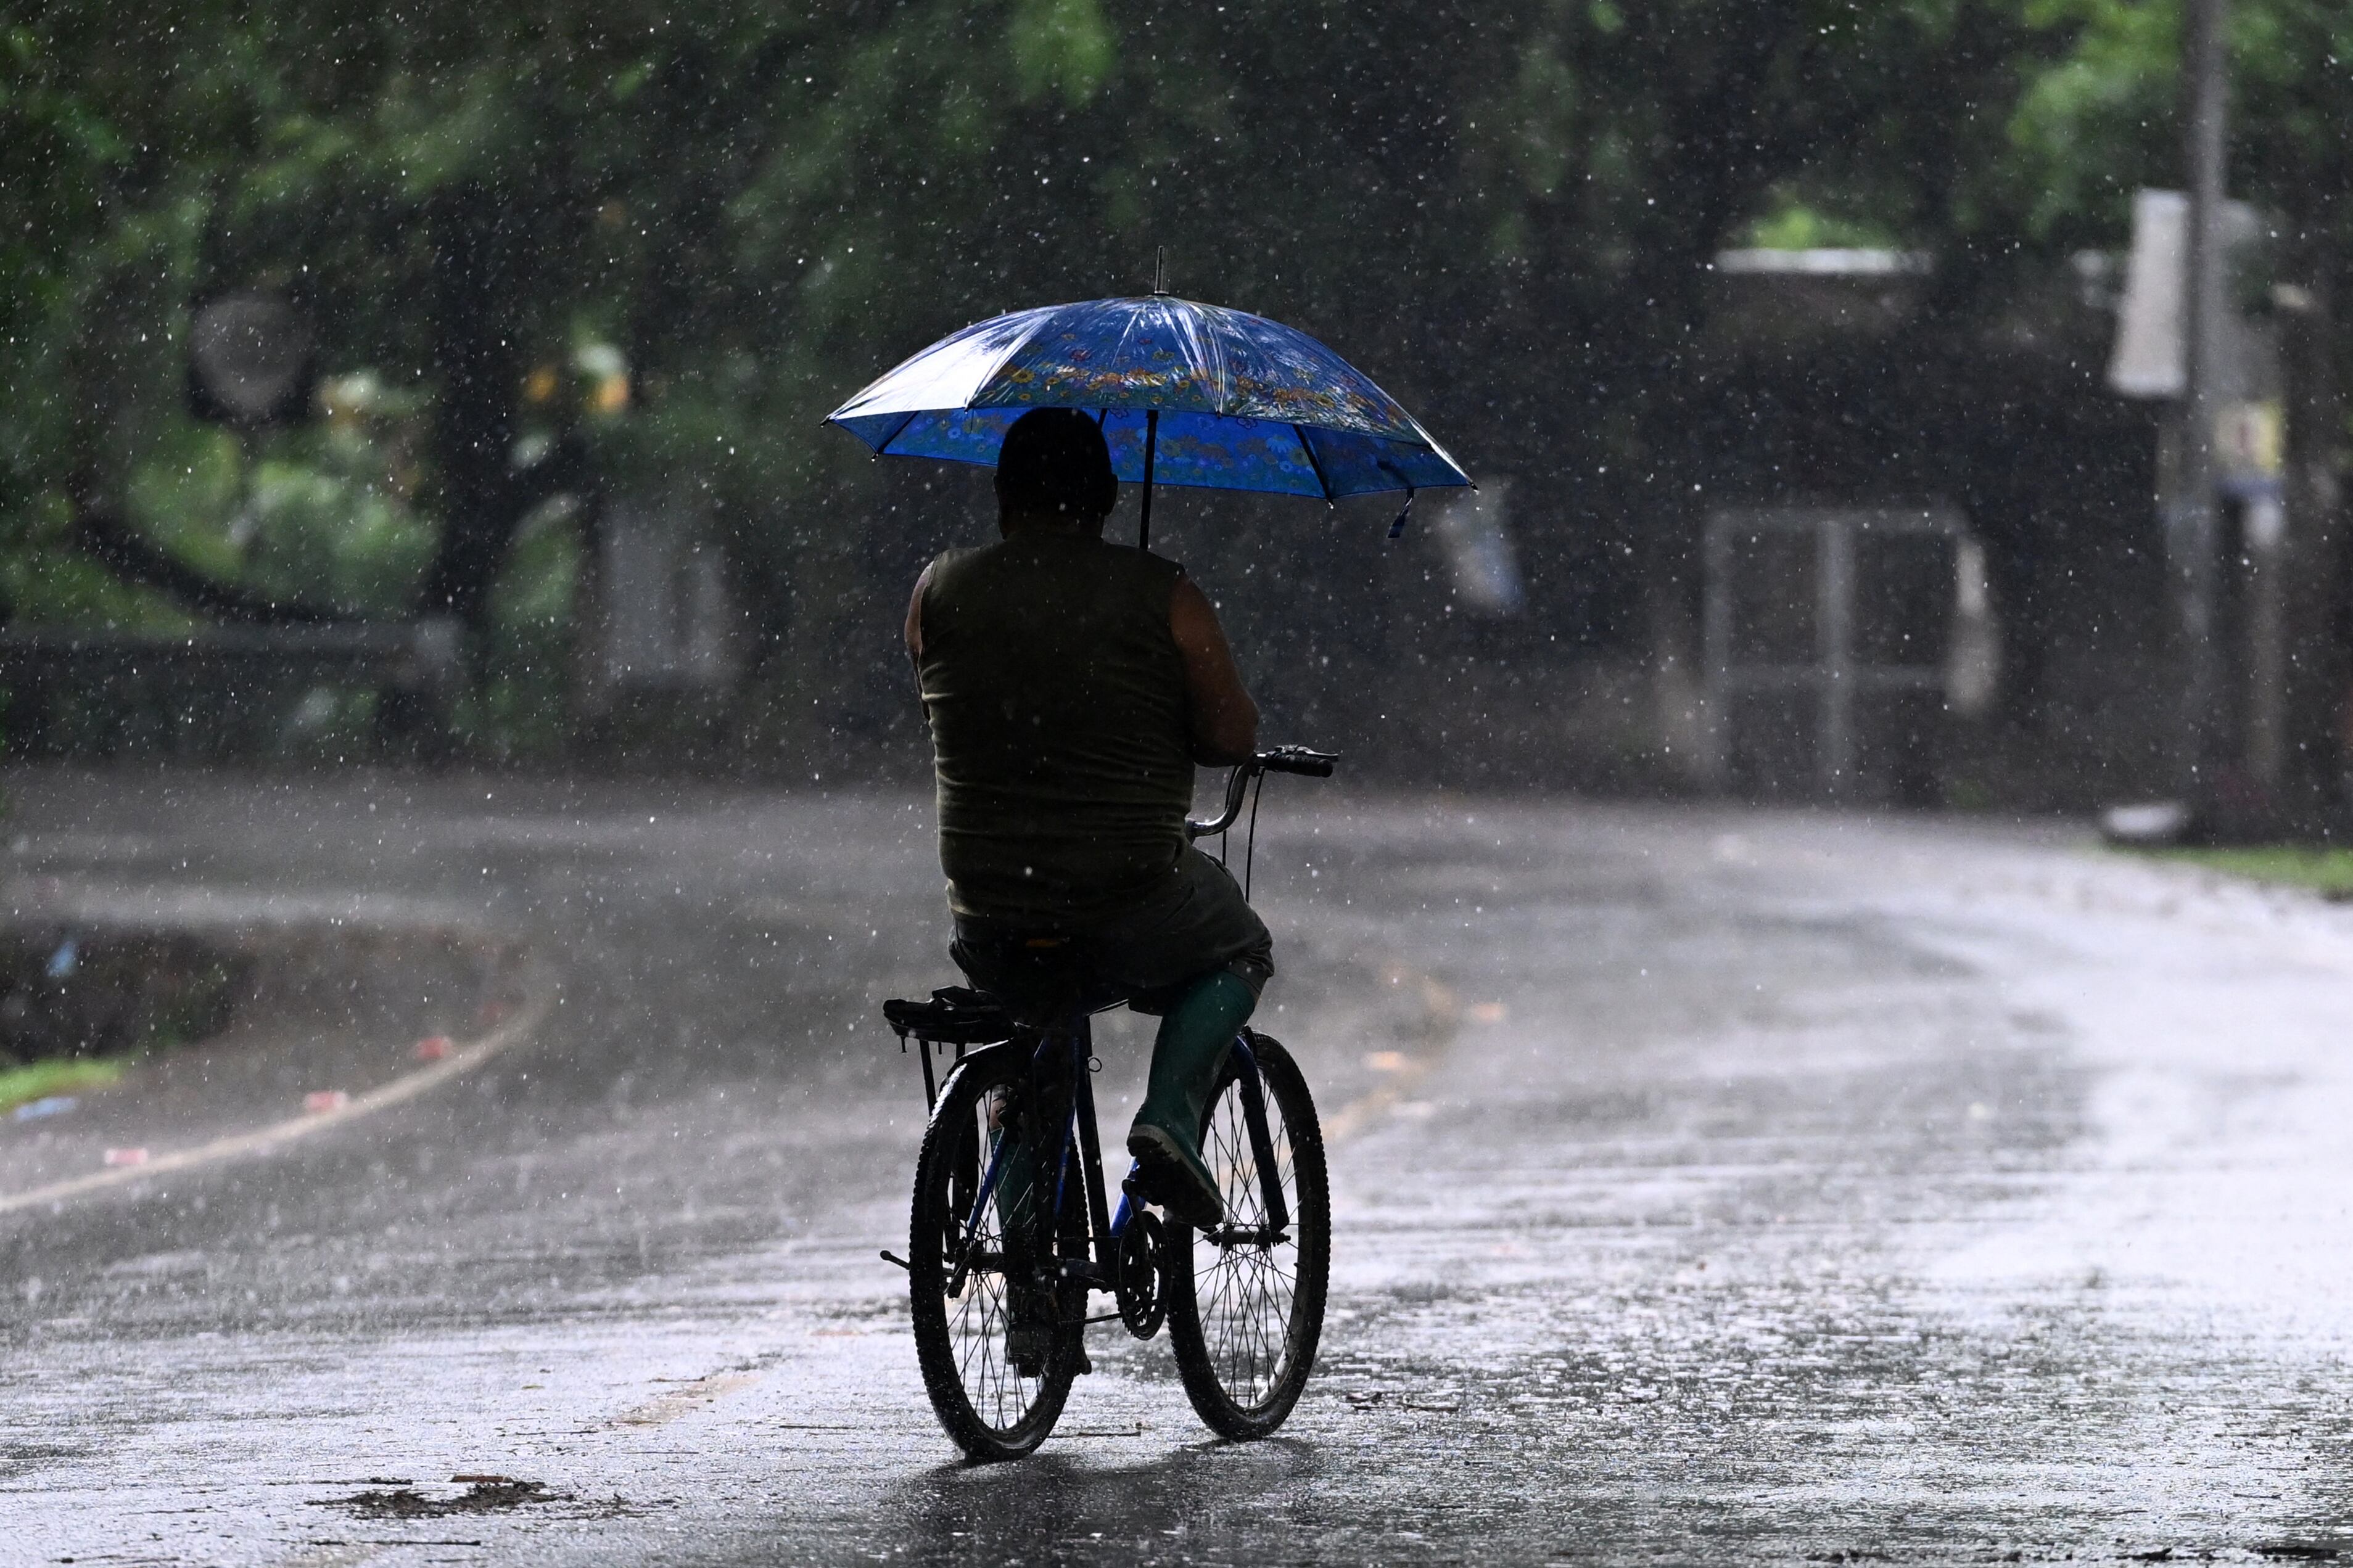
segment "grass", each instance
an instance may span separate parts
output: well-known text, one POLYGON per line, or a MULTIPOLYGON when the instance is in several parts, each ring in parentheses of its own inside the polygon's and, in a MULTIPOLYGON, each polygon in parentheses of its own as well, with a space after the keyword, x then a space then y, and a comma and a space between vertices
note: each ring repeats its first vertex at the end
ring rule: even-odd
POLYGON ((2309 889, 2331 900, 2353 900, 2353 848, 2338 847, 2260 846, 2251 847, 2169 848, 2151 852, 2156 858, 2239 877, 2309 889))
POLYGON ((116 1059, 50 1058, 0 1070, 0 1112, 11 1111, 17 1106, 52 1096, 91 1092, 110 1087, 122 1078, 127 1063, 116 1059))

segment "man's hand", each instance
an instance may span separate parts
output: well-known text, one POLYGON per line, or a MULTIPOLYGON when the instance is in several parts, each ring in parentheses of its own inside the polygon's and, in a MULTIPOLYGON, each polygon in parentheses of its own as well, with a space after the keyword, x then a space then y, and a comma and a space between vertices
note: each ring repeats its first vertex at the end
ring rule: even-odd
POLYGON ((1242 681, 1214 610, 1196 584, 1179 578, 1170 605, 1170 630, 1183 660, 1187 695, 1191 746, 1195 763, 1207 766, 1234 765, 1250 760, 1255 750, 1259 713, 1242 681))

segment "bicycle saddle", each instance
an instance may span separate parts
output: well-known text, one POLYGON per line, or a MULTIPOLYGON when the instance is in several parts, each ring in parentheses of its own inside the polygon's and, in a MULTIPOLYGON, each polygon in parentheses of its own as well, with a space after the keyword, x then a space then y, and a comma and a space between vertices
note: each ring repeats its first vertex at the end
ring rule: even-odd
POLYGON ((1098 1013, 1128 1000, 1127 993, 1095 978, 1083 939, 1065 935, 1011 933, 959 936, 950 948, 952 958, 980 988, 976 994, 997 1005, 1016 1024, 1039 1028, 1058 1026, 1077 1013, 1098 1013))

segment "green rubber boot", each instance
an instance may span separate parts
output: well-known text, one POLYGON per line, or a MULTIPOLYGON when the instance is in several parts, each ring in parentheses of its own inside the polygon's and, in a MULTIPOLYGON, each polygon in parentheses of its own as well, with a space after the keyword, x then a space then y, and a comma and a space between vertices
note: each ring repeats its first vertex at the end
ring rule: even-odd
POLYGON ((1018 1224, 1035 1225, 1036 1217, 1021 1217, 1034 1195, 1040 1209, 1051 1204, 1052 1190, 1033 1193, 1042 1161, 1040 1144, 1052 1142, 1056 1127, 1067 1124, 1067 1109, 1050 1106, 1041 1116, 1034 1113, 1021 1136, 1004 1122, 1010 1119, 1010 1106, 1001 1099, 991 1108, 990 1159, 1003 1148, 1002 1166, 993 1202, 1001 1224, 1009 1227, 1018 1224), (1009 1148, 1004 1146, 1008 1134, 1015 1138, 1009 1148), (1057 1109, 1063 1110, 1060 1120, 1054 1115, 1057 1109))
POLYGON ((1132 1126, 1126 1146, 1140 1164, 1145 1191, 1178 1218, 1198 1229, 1208 1230, 1222 1221, 1226 1210, 1219 1185, 1202 1158, 1198 1142, 1203 1115, 1231 1043, 1258 1000, 1249 985, 1232 972, 1221 970, 1195 984, 1164 1015, 1156 1039, 1146 1097, 1132 1126))
POLYGON ((1027 1141, 1015 1141, 1008 1149, 1006 1145, 1008 1132, 1000 1131, 991 1133, 988 1154, 983 1163, 984 1170, 990 1160, 997 1161, 1001 1166, 992 1202, 1001 1226, 1014 1226, 1032 1194, 1034 1153, 1027 1141))
POLYGON ((1021 1377, 1039 1377, 1052 1349, 1057 1316, 1053 1294, 1027 1281, 1029 1272, 1041 1261, 1038 1249, 1042 1246, 1051 1250, 1050 1232, 1041 1232, 1042 1210, 1052 1203, 1054 1183, 1040 1179, 1039 1142, 1050 1123, 1051 1111, 1018 1133, 1010 1125, 1011 1109, 1001 1100, 992 1110, 988 1160, 1002 1159, 998 1180, 991 1199, 1002 1233, 1009 1310, 1006 1353, 1021 1377))

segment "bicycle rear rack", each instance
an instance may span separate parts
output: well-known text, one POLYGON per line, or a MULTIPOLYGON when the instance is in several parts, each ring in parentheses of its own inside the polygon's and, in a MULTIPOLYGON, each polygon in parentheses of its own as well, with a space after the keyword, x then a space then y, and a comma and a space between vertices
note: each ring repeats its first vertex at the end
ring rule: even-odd
POLYGON ((1016 1025, 1001 1005, 985 994, 965 987, 948 987, 935 990, 929 1000, 892 999, 883 1003, 884 1016, 897 1036, 903 1056, 912 1038, 919 1044, 928 1111, 936 1102, 938 1083, 933 1064, 933 1050, 941 1047, 953 1047, 958 1061, 971 1047, 994 1044, 1010 1039, 1016 1032, 1016 1025))

